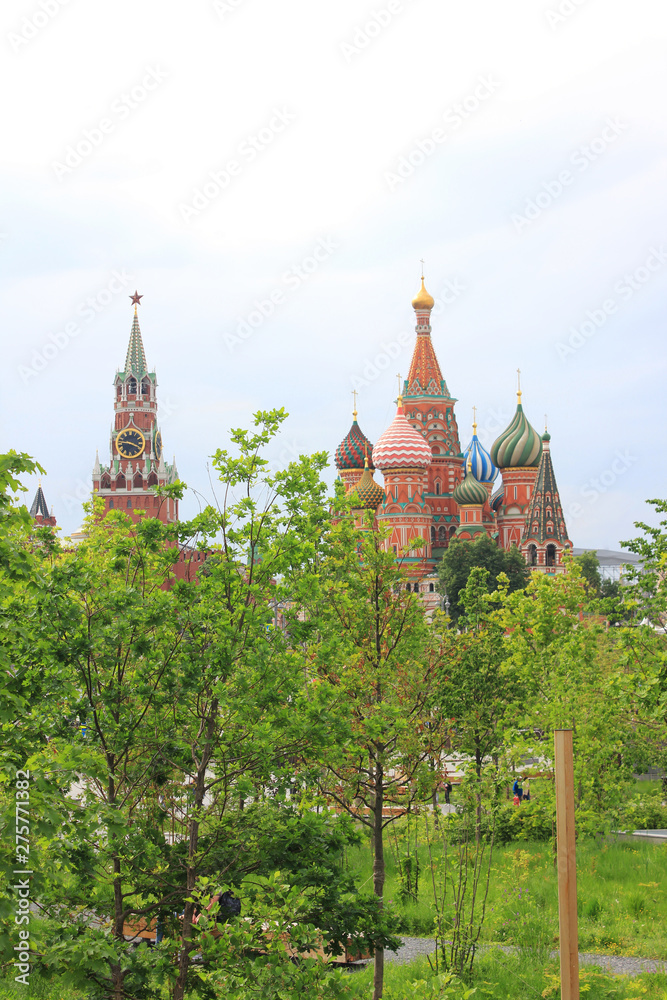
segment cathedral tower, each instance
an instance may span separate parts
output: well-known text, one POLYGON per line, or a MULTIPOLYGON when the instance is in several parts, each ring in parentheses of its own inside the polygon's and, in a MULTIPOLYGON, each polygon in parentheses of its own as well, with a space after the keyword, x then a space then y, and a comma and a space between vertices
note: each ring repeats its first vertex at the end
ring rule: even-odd
POLYGON ((121 510, 137 521, 141 511, 166 523, 178 520, 178 500, 158 498, 153 491, 155 487, 175 482, 179 478, 175 464, 170 465, 164 461, 162 439, 157 420, 156 374, 148 369, 137 313, 137 307, 142 297, 135 292, 131 299, 134 305, 134 316, 124 369, 117 372, 114 382, 114 421, 111 432, 109 465, 102 465, 97 455, 92 477, 94 493, 104 499, 104 513, 114 510, 121 510))
POLYGON ((510 424, 494 443, 491 449, 491 460, 502 472, 502 492, 497 491, 492 498, 492 508, 496 511, 499 536, 498 540, 500 547, 507 550, 513 545, 520 546, 523 537, 526 515, 533 491, 542 452, 542 443, 539 435, 530 424, 524 414, 521 401, 522 394, 520 388, 517 392, 517 408, 513 419, 510 424))
POLYGON ((431 459, 424 495, 432 513, 430 538, 435 558, 439 557, 456 530, 458 523, 458 508, 453 496, 454 489, 463 476, 463 461, 454 407, 456 400, 451 396, 441 371, 431 338, 430 314, 435 301, 425 288, 423 274, 420 290, 412 303, 416 316, 416 342, 407 379, 404 384, 403 398, 405 414, 412 427, 419 431, 427 441, 431 452, 431 459))
POLYGON ((408 550, 403 562, 419 576, 432 568, 430 539, 431 511, 426 498, 431 451, 423 436, 413 428, 406 418, 401 397, 399 397, 396 416, 388 428, 380 437, 373 450, 373 464, 383 472, 386 498, 383 506, 379 508, 377 519, 390 527, 391 531, 388 543, 397 555, 408 550), (407 549, 414 540, 422 543, 407 549))
POLYGON ((546 431, 542 438, 542 454, 532 497, 526 515, 524 533, 521 548, 527 563, 534 570, 549 573, 564 572, 563 552, 573 546, 568 537, 550 452, 550 435, 546 431))
POLYGON ((357 421, 356 396, 355 392, 355 408, 353 412, 353 422, 347 435, 335 450, 335 464, 339 472, 340 478, 344 484, 347 493, 360 481, 364 472, 366 458, 368 458, 368 465, 372 473, 373 469, 372 458, 373 446, 361 430, 357 421))

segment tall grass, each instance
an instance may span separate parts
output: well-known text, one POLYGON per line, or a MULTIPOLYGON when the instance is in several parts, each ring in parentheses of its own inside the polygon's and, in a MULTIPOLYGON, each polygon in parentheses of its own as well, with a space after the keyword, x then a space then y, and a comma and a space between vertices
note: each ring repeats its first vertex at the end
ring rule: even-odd
MULTIPOLYGON (((663 959, 667 958, 667 846, 609 838, 605 840, 580 840, 577 845, 577 866, 580 949, 585 951, 642 956, 663 959)), ((486 920, 481 940, 528 948, 532 940, 541 954, 556 946, 558 938, 558 910, 557 877, 552 846, 548 844, 521 843, 495 847, 486 920)), ((396 839, 392 838, 392 850, 386 854, 387 878, 384 895, 399 915, 401 931, 405 935, 433 937, 435 914, 428 851, 422 837, 415 848, 414 826, 410 832, 411 852, 417 854, 420 876, 417 895, 402 898, 397 862, 400 858, 401 841, 399 825, 396 839)), ((349 865, 370 881, 372 873, 372 861, 369 846, 363 846, 349 853, 349 865)))

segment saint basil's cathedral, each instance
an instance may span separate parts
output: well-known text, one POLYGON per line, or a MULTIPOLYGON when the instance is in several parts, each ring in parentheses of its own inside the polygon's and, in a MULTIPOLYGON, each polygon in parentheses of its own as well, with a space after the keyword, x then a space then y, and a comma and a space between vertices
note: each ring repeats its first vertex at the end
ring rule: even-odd
POLYGON ((435 302, 421 280, 421 288, 412 303, 416 316, 416 340, 409 373, 397 402, 397 415, 373 447, 360 429, 355 408, 351 429, 335 451, 335 464, 355 511, 375 510, 378 523, 388 526, 387 545, 401 556, 416 592, 421 592, 428 603, 436 603, 436 564, 453 539, 473 540, 486 533, 504 550, 516 545, 533 570, 551 574, 564 571, 563 552, 573 546, 567 534, 550 453, 550 434, 538 435, 524 414, 519 390, 514 418, 487 452, 478 439, 476 423, 469 446, 462 452, 452 396, 443 377, 431 338, 430 314, 435 302), (373 480, 373 472, 378 469, 384 477, 384 489, 373 480), (500 472, 500 485, 493 489, 500 472))
MULTIPOLYGON (((355 511, 375 510, 377 522, 388 527, 387 543, 402 559, 415 591, 422 593, 427 604, 438 602, 436 564, 453 539, 473 540, 487 533, 505 550, 516 544, 533 570, 551 574, 564 571, 563 552, 573 546, 568 538, 550 454, 550 434, 538 435, 523 413, 520 390, 514 417, 487 453, 477 436, 475 423, 470 445, 462 453, 452 396, 443 377, 431 338, 430 314, 435 302, 422 284, 412 304, 416 314, 416 341, 409 372, 399 399, 395 418, 373 447, 360 429, 355 408, 351 429, 335 451, 335 464, 355 511), (384 476, 384 489, 372 479, 376 469, 384 476), (502 484, 493 490, 499 473, 502 484)), ((153 488, 178 481, 177 464, 165 462, 158 418, 156 373, 148 370, 137 313, 141 297, 135 291, 133 320, 124 368, 114 377, 114 418, 109 441, 109 464, 102 465, 97 455, 92 474, 93 492, 104 501, 104 511, 121 510, 136 521, 142 514, 170 522, 178 520, 178 500, 156 496, 153 488)), ((30 512, 37 523, 55 525, 40 484, 30 512)), ((175 572, 178 577, 196 574, 202 554, 183 551, 175 572)))

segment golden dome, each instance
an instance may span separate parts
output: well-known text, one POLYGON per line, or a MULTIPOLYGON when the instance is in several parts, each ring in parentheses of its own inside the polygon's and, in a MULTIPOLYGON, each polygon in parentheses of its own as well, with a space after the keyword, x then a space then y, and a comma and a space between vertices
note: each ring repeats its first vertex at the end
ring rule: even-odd
POLYGON ((425 288, 423 275, 421 281, 421 288, 416 297, 412 301, 412 305, 415 310, 420 309, 432 309, 434 305, 434 299, 425 288))

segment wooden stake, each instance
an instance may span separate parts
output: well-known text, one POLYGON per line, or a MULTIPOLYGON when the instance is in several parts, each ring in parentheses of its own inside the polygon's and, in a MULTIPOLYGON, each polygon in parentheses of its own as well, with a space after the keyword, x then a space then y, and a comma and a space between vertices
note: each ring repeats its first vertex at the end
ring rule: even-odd
POLYGON ((579 1000, 578 936, 574 807, 573 738, 572 730, 558 730, 554 732, 558 877, 559 907, 560 956, 561 1000, 579 1000))

